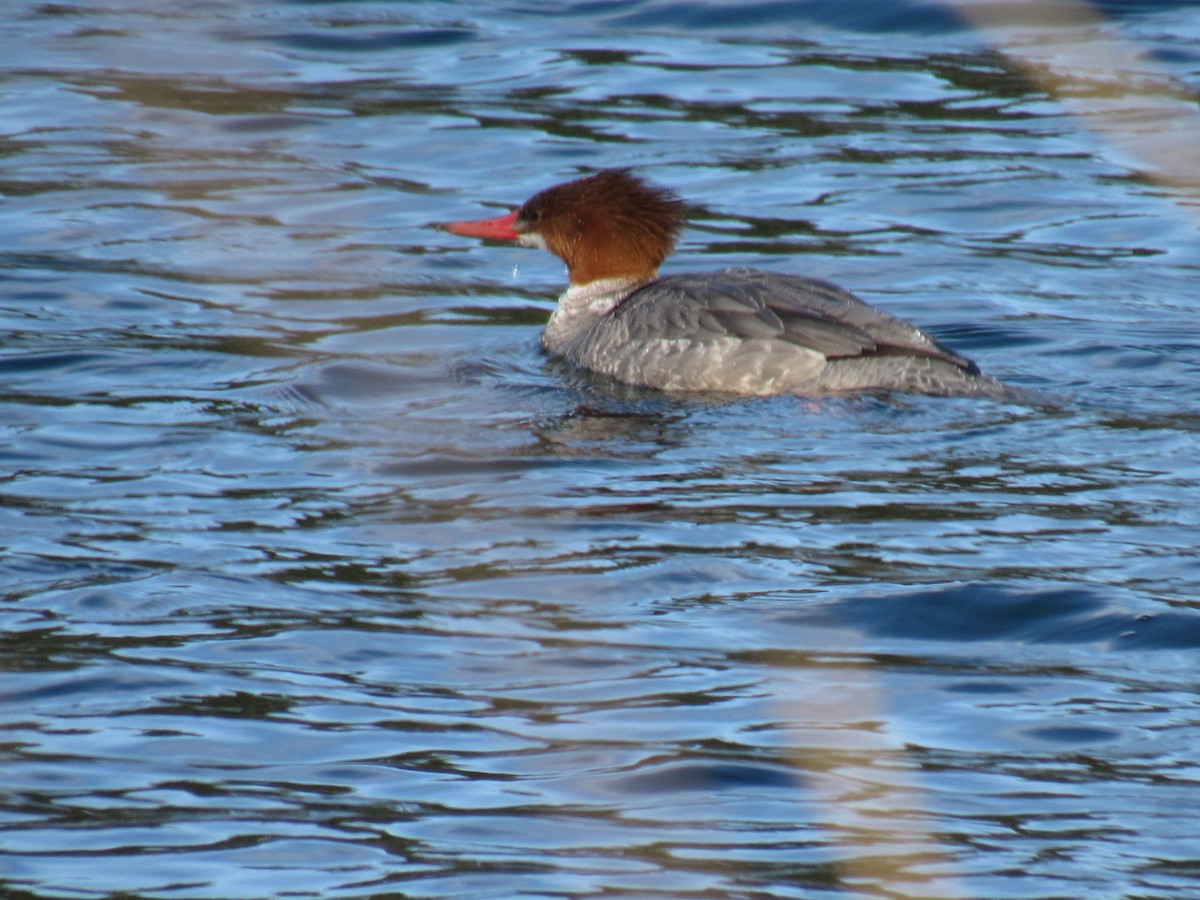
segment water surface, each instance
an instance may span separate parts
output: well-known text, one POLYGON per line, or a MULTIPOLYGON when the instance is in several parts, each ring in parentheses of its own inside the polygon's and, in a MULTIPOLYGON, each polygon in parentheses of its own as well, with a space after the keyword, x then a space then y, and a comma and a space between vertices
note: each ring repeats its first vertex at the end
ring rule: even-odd
POLYGON ((1200 199, 1185 147, 1200 87, 1200 13, 1184 3, 1039 4, 1054 15, 1002 15, 1004 4, 595 2, 591 3, 107 2, 21 5, 0 28, 0 192, 0 582, 1 888, 12 898, 447 897, 1195 897, 1200 868, 1198 743, 1200 338, 1196 327, 1200 199), (686 196, 693 221, 669 270, 745 265, 830 278, 928 329, 992 373, 1050 399, 1026 404, 893 396, 735 400, 621 391, 544 357, 537 338, 565 276, 552 256, 455 238, 432 223, 498 212, 553 183, 615 164, 630 166, 686 196))

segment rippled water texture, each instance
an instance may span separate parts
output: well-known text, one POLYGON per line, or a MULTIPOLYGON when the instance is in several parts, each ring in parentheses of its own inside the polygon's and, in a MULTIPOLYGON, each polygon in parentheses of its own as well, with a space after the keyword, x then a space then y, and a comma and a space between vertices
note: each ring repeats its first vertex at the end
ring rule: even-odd
POLYGON ((1200 170, 1195 167, 1200 9, 1189 3, 826 2, 210 2, 14 3, 0 24, 0 542, 0 893, 13 898, 665 897, 1186 898, 1199 896, 1200 404, 1200 170), (554 182, 616 164, 631 166, 689 198, 692 225, 668 271, 744 265, 827 277, 926 327, 990 372, 1047 398, 1030 404, 891 396, 733 401, 616 390, 542 356, 537 335, 565 278, 552 256, 439 233, 431 223, 495 213, 554 182))

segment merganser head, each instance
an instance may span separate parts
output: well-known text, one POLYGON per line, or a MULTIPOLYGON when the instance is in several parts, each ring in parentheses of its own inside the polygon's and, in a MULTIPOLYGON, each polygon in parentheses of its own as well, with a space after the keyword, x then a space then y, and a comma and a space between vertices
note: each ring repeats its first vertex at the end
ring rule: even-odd
POLYGON ((516 210, 499 218, 449 223, 441 227, 457 235, 503 240, 549 250, 566 263, 572 285, 583 285, 602 278, 626 278, 640 282, 654 279, 662 262, 672 250, 684 221, 684 204, 672 191, 648 183, 624 169, 611 169, 541 191, 516 210))

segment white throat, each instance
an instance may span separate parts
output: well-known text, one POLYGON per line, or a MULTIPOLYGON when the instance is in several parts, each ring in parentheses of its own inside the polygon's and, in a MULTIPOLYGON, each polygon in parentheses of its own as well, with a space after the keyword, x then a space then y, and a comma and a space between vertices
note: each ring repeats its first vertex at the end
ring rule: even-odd
POLYGON ((582 285, 572 285, 561 295, 542 336, 542 344, 551 352, 564 355, 570 346, 613 309, 634 289, 640 285, 641 281, 627 277, 615 277, 598 279, 582 285))

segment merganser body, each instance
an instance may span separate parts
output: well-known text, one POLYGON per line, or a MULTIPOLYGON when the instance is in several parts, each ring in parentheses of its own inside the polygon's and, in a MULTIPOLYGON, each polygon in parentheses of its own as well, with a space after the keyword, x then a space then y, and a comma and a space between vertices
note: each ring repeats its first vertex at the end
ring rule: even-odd
POLYGON ((668 391, 725 392, 747 395, 798 394, 813 395, 872 390, 892 390, 923 394, 1003 396, 1009 389, 968 360, 905 321, 876 309, 840 287, 819 279, 736 267, 713 272, 658 276, 659 267, 672 250, 684 223, 684 204, 673 192, 650 184, 623 169, 609 170, 543 190, 507 216, 444 224, 453 234, 501 240, 548 250, 566 262, 570 283, 543 331, 542 342, 549 352, 625 383, 668 391))

